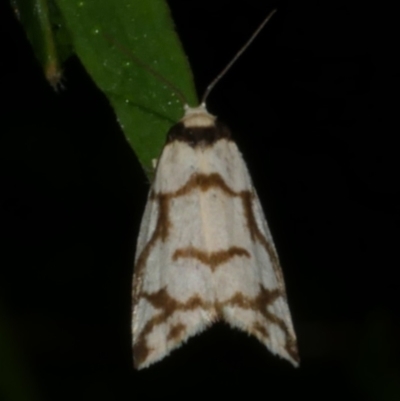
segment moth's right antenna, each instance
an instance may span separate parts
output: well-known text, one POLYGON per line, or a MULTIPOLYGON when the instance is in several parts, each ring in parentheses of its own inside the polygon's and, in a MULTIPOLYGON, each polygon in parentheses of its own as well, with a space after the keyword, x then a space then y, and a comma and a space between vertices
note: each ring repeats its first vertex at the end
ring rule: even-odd
POLYGON ((219 81, 226 73, 249 46, 257 36, 271 18, 277 10, 273 9, 260 25, 249 39, 242 47, 228 64, 207 87, 201 101, 201 105, 205 103, 206 99, 212 90, 219 81))

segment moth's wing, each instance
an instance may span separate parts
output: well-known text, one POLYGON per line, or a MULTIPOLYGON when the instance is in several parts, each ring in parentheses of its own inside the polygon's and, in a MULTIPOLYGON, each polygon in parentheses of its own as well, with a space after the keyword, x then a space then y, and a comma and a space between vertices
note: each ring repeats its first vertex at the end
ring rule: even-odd
POLYGON ((217 318, 222 318, 232 325, 253 334, 273 352, 297 365, 296 340, 287 303, 283 279, 278 259, 269 229, 243 159, 235 144, 230 140, 222 139, 206 147, 192 147, 180 142, 172 142, 165 147, 159 163, 154 185, 148 201, 139 236, 134 279, 134 297, 133 330, 135 365, 142 368, 162 358, 188 338, 202 330, 217 318))
POLYGON ((225 190, 222 195, 226 197, 225 210, 221 210, 218 228, 222 236, 226 234, 225 243, 228 249, 242 249, 248 253, 234 255, 231 259, 214 270, 213 277, 216 301, 223 319, 233 326, 243 330, 257 337, 273 353, 281 356, 297 366, 298 362, 296 339, 289 310, 281 268, 269 228, 243 158, 233 141, 219 141, 214 150, 219 156, 220 163, 214 167, 216 173, 223 178, 225 186, 232 191, 231 195, 225 190))
POLYGON ((182 258, 176 255, 177 250, 195 246, 203 247, 205 239, 201 228, 203 223, 201 214, 202 200, 200 191, 194 187, 186 191, 181 191, 197 169, 196 156, 192 147, 175 142, 171 142, 164 147, 158 166, 153 186, 149 196, 141 226, 137 246, 133 284, 133 309, 132 326, 135 366, 141 369, 161 359, 174 349, 178 347, 191 336, 201 331, 216 319, 211 271, 198 260, 194 258, 182 258))

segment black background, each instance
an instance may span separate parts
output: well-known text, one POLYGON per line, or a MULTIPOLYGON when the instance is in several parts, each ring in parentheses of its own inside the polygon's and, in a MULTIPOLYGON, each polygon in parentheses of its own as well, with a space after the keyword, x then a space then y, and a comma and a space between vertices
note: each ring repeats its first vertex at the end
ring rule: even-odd
MULTIPOLYGON (((278 13, 210 96, 207 108, 230 126, 252 174, 281 257, 294 324, 298 336, 301 366, 298 370, 270 354, 261 344, 246 335, 219 323, 153 366, 141 372, 133 371, 130 332, 130 291, 135 242, 149 184, 131 149, 126 142, 104 95, 98 90, 75 57, 65 64, 64 90, 56 94, 46 82, 23 31, 6 2, 0 3, 0 322, 5 332, 3 350, 9 351, 16 366, 0 364, 0 385, 9 400, 17 400, 18 375, 23 376, 24 390, 36 400, 141 400, 170 396, 180 400, 195 397, 283 400, 304 398, 308 400, 396 400, 400 397, 398 282, 396 272, 399 267, 399 182, 398 111, 399 107, 398 16, 395 11, 353 1, 290 1, 278 3, 278 13)), ((192 66, 200 94, 277 3, 251 0, 247 2, 170 0, 170 4, 179 34, 192 66)))

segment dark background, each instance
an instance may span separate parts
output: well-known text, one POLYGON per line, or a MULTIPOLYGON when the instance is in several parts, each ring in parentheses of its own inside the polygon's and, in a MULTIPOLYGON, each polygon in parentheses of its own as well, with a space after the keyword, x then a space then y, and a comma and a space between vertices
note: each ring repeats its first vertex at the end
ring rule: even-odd
MULTIPOLYGON (((398 111, 399 107, 398 14, 393 10, 353 1, 290 1, 278 3, 279 12, 210 96, 207 108, 229 124, 247 161, 269 222, 282 262, 301 358, 299 370, 269 353, 260 343, 240 332, 219 323, 149 369, 139 372, 133 371, 130 338, 130 291, 135 242, 149 184, 131 149, 126 142, 104 95, 98 90, 75 57, 65 64, 64 90, 56 94, 46 82, 23 31, 7 2, 0 2, 0 328, 1 351, 12 357, 0 359, 0 388, 9 400, 22 400, 24 390, 36 400, 145 400, 160 397, 187 399, 192 397, 285 400, 398 400, 400 396, 398 279, 396 273, 399 267, 399 182, 398 111), (23 377, 23 389, 17 379, 23 377)), ((200 94, 276 3, 252 0, 247 2, 170 0, 177 28, 192 66, 200 94)))

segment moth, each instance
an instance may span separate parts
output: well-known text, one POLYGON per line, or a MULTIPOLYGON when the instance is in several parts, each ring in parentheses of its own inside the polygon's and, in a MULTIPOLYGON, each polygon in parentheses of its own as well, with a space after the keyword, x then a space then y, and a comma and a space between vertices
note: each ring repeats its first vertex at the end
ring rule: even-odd
MULTIPOLYGON (((221 320, 256 337, 273 353, 281 356, 297 366, 299 361, 295 334, 287 301, 282 271, 270 231, 244 160, 227 127, 207 111, 204 100, 223 71, 209 87, 200 106, 192 108, 186 105, 184 116, 168 133, 166 143, 157 164, 154 181, 151 187, 141 224, 137 242, 133 282, 133 304, 132 327, 135 368, 142 369, 162 359, 192 336, 202 331, 217 321, 221 320)), ((240 52, 246 48, 258 32, 257 31, 240 52)), ((273 13, 271 13, 258 30, 266 23, 273 13)))

